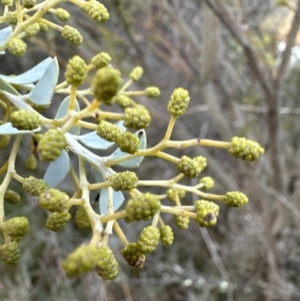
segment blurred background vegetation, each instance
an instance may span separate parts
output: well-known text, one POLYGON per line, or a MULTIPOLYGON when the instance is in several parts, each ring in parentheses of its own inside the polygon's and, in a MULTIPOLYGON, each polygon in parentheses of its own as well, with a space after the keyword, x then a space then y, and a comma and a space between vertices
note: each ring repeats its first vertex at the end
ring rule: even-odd
MULTIPOLYGON (((243 191, 250 199, 249 205, 240 209, 222 207, 218 224, 210 229, 201 228, 191 222, 188 231, 178 230, 170 215, 164 218, 175 231, 175 244, 168 248, 160 247, 148 257, 144 269, 136 270, 128 267, 120 254, 121 242, 112 236, 110 243, 120 264, 119 278, 112 282, 105 282, 93 273, 74 279, 67 279, 59 264, 70 251, 90 237, 90 230, 79 231, 72 221, 60 234, 53 233, 45 228, 46 217, 33 198, 25 196, 17 208, 7 205, 6 210, 9 217, 23 215, 31 221, 31 230, 21 243, 22 255, 18 267, 8 267, 0 263, 0 301, 67 301, 196 300, 236 300, 240 301, 273 300, 300 300, 300 179, 299 175, 300 151, 299 97, 300 81, 300 37, 298 33, 300 21, 300 1, 286 1, 287 5, 280 5, 272 0, 209 0, 195 1, 164 0, 158 1, 126 0, 102 1, 110 13, 110 20, 104 25, 99 25, 89 19, 74 5, 61 4, 72 13, 70 25, 76 27, 84 37, 84 43, 77 49, 63 41, 58 33, 50 30, 46 36, 41 34, 31 39, 26 55, 19 60, 9 54, 0 57, 0 69, 3 74, 20 74, 48 56, 57 56, 61 69, 61 80, 66 62, 76 53, 88 61, 97 53, 104 51, 112 55, 114 67, 121 69, 124 79, 137 64, 145 68, 144 78, 133 87, 138 90, 148 86, 157 86, 163 91, 159 99, 150 100, 142 97, 137 99, 149 108, 153 120, 147 132, 149 146, 153 145, 163 137, 169 118, 166 107, 171 93, 177 87, 187 88, 192 96, 187 114, 178 120, 173 136, 174 141, 196 137, 229 141, 235 135, 255 140, 265 147, 267 153, 256 163, 241 162, 230 157, 226 151, 196 147, 182 151, 172 151, 179 156, 185 154, 191 156, 204 155, 208 160, 208 166, 202 176, 212 176, 216 183, 213 192, 222 194, 230 190, 243 191)), ((175 168, 159 159, 146 158, 137 172, 140 179, 169 179, 175 174, 175 168)), ((121 223, 129 240, 134 240, 143 225, 121 223)), ((18 158, 20 175, 29 175, 22 167, 30 152, 25 142, 18 158)), ((45 113, 52 117, 63 96, 56 96, 52 105, 45 113)), ((67 181, 60 189, 72 193, 72 188, 67 181)), ((33 176, 42 177, 44 165, 33 176)), ((194 201, 189 194, 184 202, 190 204, 194 201)))

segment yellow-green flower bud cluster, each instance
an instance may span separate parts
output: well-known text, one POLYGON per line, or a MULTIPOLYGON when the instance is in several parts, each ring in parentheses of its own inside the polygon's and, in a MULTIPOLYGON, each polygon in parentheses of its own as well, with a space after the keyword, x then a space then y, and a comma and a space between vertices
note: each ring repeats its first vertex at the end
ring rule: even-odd
POLYGON ((20 198, 21 198, 19 194, 16 192, 10 189, 7 189, 6 193, 5 191, 4 199, 7 203, 12 204, 16 204, 20 202, 20 198))
POLYGON ((248 203, 248 199, 246 195, 240 192, 236 191, 232 192, 227 192, 224 197, 224 201, 227 206, 234 207, 241 207, 248 203))
POLYGON ((71 218, 71 216, 66 210, 59 212, 54 212, 50 214, 47 220, 46 224, 46 228, 52 231, 56 232, 60 231, 64 228, 71 218))
POLYGON ((50 129, 45 133, 39 141, 38 144, 37 150, 39 154, 39 158, 43 161, 53 161, 58 157, 61 155, 62 151, 66 148, 67 144, 66 139, 64 135, 60 130, 54 129, 50 129))
POLYGON ((80 228, 85 228, 90 227, 90 223, 88 215, 84 207, 80 206, 80 208, 76 211, 75 216, 75 221, 76 225, 80 228))
POLYGON ((229 153, 235 157, 243 160, 250 161, 254 161, 258 159, 263 153, 264 155, 264 149, 256 142, 249 140, 245 138, 238 137, 234 137, 230 140, 232 144, 229 150, 229 153))
POLYGON ((27 178, 24 178, 22 186, 23 189, 28 193, 35 196, 38 196, 48 189, 49 189, 49 187, 42 179, 38 179, 32 176, 31 176, 27 178))
POLYGON ((212 202, 211 202, 204 200, 199 200, 195 202, 196 212, 197 215, 196 220, 201 227, 210 227, 215 225, 217 221, 217 218, 219 214, 219 206, 212 202))
POLYGON ((188 106, 190 100, 189 93, 188 91, 182 88, 178 88, 176 89, 175 89, 171 96, 171 98, 168 105, 168 110, 173 116, 177 117, 181 116, 185 113, 188 106))
POLYGON ((89 0, 91 1, 87 1, 80 7, 89 17, 97 22, 102 23, 106 22, 109 18, 109 14, 107 10, 104 5, 95 0, 89 0))
POLYGON ((2 230, 5 234, 6 235, 10 236, 12 240, 17 241, 19 241, 29 230, 29 223, 27 218, 23 217, 16 217, 2 223, 1 228, 2 230))
POLYGON ((22 1, 24 8, 25 8, 29 9, 34 7, 36 4, 36 0, 22 0, 22 1))
POLYGON ((114 96, 114 101, 118 106, 122 108, 126 108, 130 106, 132 102, 131 98, 128 97, 128 96, 120 94, 115 97, 114 96))
POLYGON ((52 212, 58 212, 65 211, 67 207, 67 204, 69 200, 69 196, 65 193, 57 189, 50 189, 43 192, 43 193, 39 195, 39 204, 43 209, 48 210, 52 212))
POLYGON ((99 258, 99 254, 98 250, 95 246, 87 245, 81 245, 65 259, 62 263, 62 267, 65 271, 68 277, 71 277, 80 275, 89 271, 95 268, 96 265, 99 258))
POLYGON ((1 260, 8 265, 13 265, 17 264, 20 256, 20 251, 18 245, 19 244, 15 241, 8 243, 6 243, 0 246, 0 252, 1 260))
POLYGON ((128 128, 137 129, 143 129, 147 128, 150 124, 151 120, 151 116, 149 112, 145 107, 141 105, 137 105, 136 107, 132 108, 127 108, 125 109, 125 113, 124 126, 128 128))
POLYGON ((30 155, 27 159, 25 163, 25 167, 29 170, 35 170, 37 166, 37 160, 34 155, 30 155))
POLYGON ((14 1, 12 0, 2 0, 2 4, 10 7, 11 6, 13 5, 14 1))
POLYGON ((201 189, 206 191, 213 188, 214 186, 214 180, 210 177, 204 177, 200 179, 199 182, 200 183, 204 185, 201 189))
POLYGON ((172 245, 174 240, 174 234, 172 228, 168 225, 164 225, 166 226, 162 226, 159 230, 160 230, 160 238, 162 242, 163 245, 168 246, 172 245))
POLYGON ((80 56, 77 55, 72 58, 69 61, 66 67, 65 76, 66 80, 69 85, 77 86, 81 85, 84 81, 87 75, 88 70, 87 66, 85 62, 80 56))
POLYGON ((102 120, 99 123, 97 130, 97 135, 106 140, 112 142, 116 142, 117 138, 122 134, 124 133, 124 131, 116 125, 112 123, 102 120))
POLYGON ((183 199, 186 195, 186 191, 183 189, 175 189, 169 188, 171 189, 168 189, 166 193, 167 195, 168 200, 173 201, 171 202, 175 202, 176 198, 176 192, 177 194, 179 199, 183 199))
POLYGON ((71 26, 65 25, 61 33, 62 38, 69 42, 70 43, 75 46, 79 46, 82 42, 83 39, 79 31, 71 26))
POLYGON ((98 255, 99 259, 97 262, 96 266, 96 270, 99 276, 100 276, 105 280, 111 280, 115 279, 118 273, 118 264, 116 260, 112 251, 109 246, 105 246, 107 247, 100 247, 98 251, 98 255))
POLYGON ((0 149, 2 149, 6 148, 9 144, 11 140, 10 136, 8 135, 0 135, 0 149))
POLYGON ((30 38, 36 35, 40 30, 40 25, 38 23, 35 23, 31 24, 25 29, 27 39, 28 38, 30 38))
POLYGON ((159 210, 161 206, 161 204, 158 196, 147 192, 148 193, 138 195, 134 198, 129 200, 127 204, 126 209, 127 216, 125 220, 128 222, 144 220, 147 220, 154 216, 159 210))
POLYGON ((140 142, 139 137, 129 132, 125 132, 118 136, 117 135, 116 143, 119 147, 121 151, 131 154, 133 154, 137 152, 139 150, 140 146, 140 142))
POLYGON ((120 76, 120 72, 117 70, 109 67, 105 67, 98 70, 94 78, 92 83, 91 90, 95 97, 98 101, 101 101, 108 105, 111 105, 114 97, 117 93, 121 85, 122 81, 121 77, 120 76))
POLYGON ((17 25, 18 22, 17 11, 8 11, 6 14, 7 22, 11 25, 17 25))
POLYGON ((71 16, 69 12, 67 10, 60 8, 59 8, 55 10, 55 14, 57 18, 64 22, 68 21, 69 20, 71 16))
POLYGON ((107 180, 109 181, 110 185, 115 191, 123 190, 130 190, 137 187, 138 181, 138 177, 137 177, 135 172, 126 171, 124 172, 117 173, 109 177, 108 178, 107 180))
POLYGON ((143 73, 144 72, 142 67, 138 66, 139 67, 135 67, 131 72, 129 76, 131 80, 136 81, 137 81, 142 77, 143 73))
POLYGON ((144 92, 146 97, 151 98, 158 98, 156 97, 160 96, 160 92, 159 88, 155 87, 147 87, 144 92))
POLYGON ((156 248, 159 242, 160 237, 160 233, 159 229, 156 228, 150 225, 150 226, 145 227, 142 231, 137 242, 137 247, 143 254, 147 254, 153 252, 156 248))
POLYGON ((186 176, 192 178, 194 178, 198 176, 203 170, 206 167, 207 163, 206 159, 204 157, 200 156, 193 159, 187 156, 183 156, 180 161, 178 165, 177 164, 177 169, 186 176))
POLYGON ((146 259, 146 257, 144 253, 140 251, 137 245, 137 243, 133 242, 135 243, 129 243, 126 247, 121 250, 122 255, 129 265, 138 268, 142 268, 144 263, 146 259))
POLYGON ((10 121, 13 127, 14 127, 20 130, 33 130, 39 127, 40 123, 40 119, 39 114, 34 111, 19 110, 12 113, 10 117, 10 121))
POLYGON ((96 69, 98 69, 106 67, 110 64, 111 60, 111 59, 110 55, 104 52, 101 52, 93 57, 91 61, 91 64, 95 66, 96 69))
POLYGON ((185 216, 177 215, 174 216, 174 221, 178 227, 178 228, 183 229, 184 229, 184 230, 188 228, 189 224, 189 217, 185 216))
POLYGON ((24 55, 27 49, 27 44, 21 39, 17 37, 13 37, 15 38, 12 38, 8 41, 7 48, 9 52, 16 56, 20 56, 19 57, 24 55))

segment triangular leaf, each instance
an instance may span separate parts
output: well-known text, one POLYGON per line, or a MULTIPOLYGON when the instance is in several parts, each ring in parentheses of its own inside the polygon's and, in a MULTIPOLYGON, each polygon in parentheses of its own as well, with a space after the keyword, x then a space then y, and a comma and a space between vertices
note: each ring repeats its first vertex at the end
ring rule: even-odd
POLYGON ((56 160, 55 160, 50 163, 47 169, 43 179, 51 188, 56 188, 59 184, 63 182, 63 181, 67 175, 70 169, 70 159, 68 154, 64 149, 62 153, 56 160))
POLYGON ((23 134, 37 132, 41 131, 41 129, 39 126, 37 129, 31 130, 19 130, 16 128, 14 128, 10 122, 8 122, 0 126, 0 135, 4 135, 6 134, 10 135, 23 134))
MULTIPOLYGON (((108 188, 104 188, 101 190, 99 202, 99 207, 101 215, 106 215, 108 212, 108 197, 109 189, 113 189, 110 187, 108 188)), ((125 199, 125 198, 122 192, 120 191, 116 191, 112 190, 113 208, 114 211, 118 210, 120 206, 121 206, 125 199)))
MULTIPOLYGON (((139 166, 143 160, 144 158, 142 155, 141 157, 137 157, 123 162, 118 164, 120 166, 127 168, 135 168, 139 166)), ((140 130, 135 133, 139 138, 140 140, 140 150, 142 150, 146 149, 147 145, 147 141, 146 134, 144 130, 140 130)), ((124 157, 129 155, 127 153, 123 152, 118 148, 115 152, 105 159, 112 160, 124 157)))
POLYGON ((9 26, 5 28, 0 30, 0 45, 1 47, 3 43, 4 44, 7 41, 13 30, 11 26, 9 26))
POLYGON ((1 78, 0 79, 0 90, 1 90, 5 91, 14 95, 20 95, 18 91, 12 86, 11 85, 1 78))
MULTIPOLYGON (((70 96, 66 97, 60 105, 58 109, 56 114, 55 119, 59 119, 65 117, 65 116, 68 112, 70 97, 68 97, 70 96)), ((68 132, 72 134, 77 135, 80 133, 80 126, 74 125, 68 132)), ((77 112, 81 111, 80 110, 80 107, 77 100, 75 100, 75 106, 74 110, 77 112)))
POLYGON ((49 65, 53 60, 52 58, 48 57, 48 58, 44 60, 29 70, 25 72, 22 74, 12 77, 10 76, 0 75, 0 78, 4 79, 7 82, 11 84, 21 85, 23 86, 24 85, 33 83, 37 81, 42 77, 49 65))
POLYGON ((114 144, 114 142, 110 142, 104 139, 103 139, 97 135, 96 131, 94 131, 77 137, 76 139, 83 144, 88 147, 94 149, 103 149, 103 150, 108 148, 114 144))
POLYGON ((59 69, 56 57, 50 63, 43 75, 39 81, 29 94, 27 95, 27 99, 33 103, 39 105, 46 105, 50 103, 58 80, 59 70, 59 69))

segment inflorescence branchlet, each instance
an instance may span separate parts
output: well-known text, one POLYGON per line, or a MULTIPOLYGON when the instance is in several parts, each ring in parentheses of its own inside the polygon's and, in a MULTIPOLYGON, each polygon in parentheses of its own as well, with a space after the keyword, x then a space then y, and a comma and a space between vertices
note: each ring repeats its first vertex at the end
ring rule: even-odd
MULTIPOLYGON (((16 134, 8 160, 0 169, 6 176, 0 187, 0 203, 4 201, 10 205, 18 204, 22 198, 19 193, 9 188, 10 178, 20 182, 24 191, 34 196, 41 208, 47 211, 48 217, 45 221, 45 227, 54 232, 63 231, 65 227, 72 227, 70 210, 74 205, 76 209, 73 217, 78 228, 90 228, 92 235, 90 242, 79 246, 62 262, 62 267, 68 276, 77 276, 90 271, 94 271, 105 280, 114 280, 118 274, 118 264, 113 251, 108 244, 112 228, 124 246, 120 252, 130 266, 140 268, 144 265, 147 254, 154 252, 160 242, 165 246, 171 246, 174 240, 173 225, 183 230, 188 229, 190 222, 195 222, 202 227, 211 227, 216 225, 220 209, 216 202, 222 202, 231 207, 242 207, 248 203, 248 199, 242 192, 234 191, 219 195, 206 193, 214 187, 214 179, 206 176, 199 179, 193 187, 178 182, 185 177, 196 179, 209 164, 204 156, 189 157, 184 155, 179 158, 165 152, 166 148, 179 148, 192 146, 215 147, 226 149, 233 157, 252 162, 256 160, 264 153, 264 149, 257 143, 242 137, 233 137, 230 142, 225 142, 203 139, 176 141, 170 139, 176 120, 186 113, 190 99, 189 91, 181 87, 176 88, 170 96, 166 109, 170 114, 170 121, 163 139, 155 146, 147 148, 145 131, 151 124, 151 115, 147 108, 136 101, 135 97, 141 95, 150 98, 160 97, 159 87, 150 86, 141 91, 130 91, 130 85, 139 81, 144 71, 140 66, 133 68, 124 84, 119 70, 113 68, 112 58, 107 52, 101 52, 90 59, 89 65, 78 55, 71 58, 67 64, 64 75, 66 80, 57 85, 58 72, 56 59, 49 59, 53 72, 46 72, 48 67, 44 61, 45 71, 49 85, 45 94, 50 95, 48 102, 42 102, 44 91, 35 85, 37 78, 30 83, 32 91, 26 97, 16 92, 17 87, 6 83, 4 112, 0 127, 13 129, 0 135, 0 150, 12 145, 11 136, 16 134), (173 178, 168 180, 140 180, 135 172, 126 170, 118 173, 113 169, 118 165, 128 169, 140 166, 144 157, 155 157, 169 161, 175 165, 173 178), (31 134, 31 148, 27 152, 26 168, 31 171, 37 168, 39 160, 50 163, 43 180, 31 176, 23 178, 15 170, 16 158, 22 136, 31 134), (132 224, 147 221, 136 242, 129 243, 118 222, 120 218, 132 224), (42 116, 42 109, 49 108, 54 92, 58 95, 69 95, 62 102, 54 119, 42 116), (68 194, 56 188, 69 172, 76 188, 68 194), (117 149, 109 156, 102 157, 89 149, 107 149, 114 144, 117 149), (100 213, 91 206, 90 191, 98 192, 100 213), (79 159, 79 173, 77 174, 68 157, 73 152, 79 159), (190 193, 200 198, 188 207, 181 204, 190 193), (161 213, 173 214, 174 218, 172 225, 165 225, 161 213), (164 194, 155 194, 150 187, 160 187, 166 189, 164 194), (92 177, 87 181, 86 165, 90 164, 92 177), (118 112, 103 108, 102 104, 118 107, 118 112), (81 127, 90 132, 81 135, 81 127), (81 89, 82 84, 89 84, 88 88, 81 89), (125 199, 124 210, 119 209, 125 199), (148 192, 142 193, 144 185, 148 192), (93 77, 90 84, 87 79, 93 77)), ((2 19, 16 29, 0 47, 0 51, 7 50, 17 56, 25 55, 27 48, 25 40, 40 32, 41 34, 52 28, 60 32, 63 39, 78 47, 84 39, 77 29, 66 24, 62 27, 45 19, 44 14, 48 11, 54 14, 59 21, 68 22, 71 16, 70 12, 60 7, 53 7, 59 2, 48 1, 49 7, 43 12, 43 2, 36 5, 36 0, 22 0, 23 6, 12 11, 13 0, 2 0, 8 9, 2 19), (38 18, 33 14, 39 10, 38 18)), ((29 230, 29 220, 25 217, 17 217, 6 220, 4 211, 0 205, 0 230, 4 239, 0 245, 0 257, 8 265, 16 264, 21 256, 18 243, 29 230)), ((102 23, 108 20, 109 14, 104 5, 94 0, 78 3, 81 10, 98 23, 102 23)))

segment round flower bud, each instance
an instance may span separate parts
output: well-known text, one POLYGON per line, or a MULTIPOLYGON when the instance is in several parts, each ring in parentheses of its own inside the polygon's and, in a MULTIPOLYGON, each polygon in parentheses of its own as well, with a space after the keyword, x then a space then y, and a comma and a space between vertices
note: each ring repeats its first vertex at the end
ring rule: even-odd
POLYGON ((99 23, 103 23, 107 21, 109 18, 109 14, 107 10, 104 5, 98 2, 99 1, 90 0, 90 1, 83 2, 85 3, 79 7, 92 19, 99 23))
POLYGON ((156 98, 161 95, 159 88, 157 87, 147 87, 144 92, 146 97, 151 98, 156 98))
POLYGON ((102 280, 112 280, 116 278, 118 273, 118 263, 115 258, 113 253, 109 246, 105 246, 107 247, 100 247, 98 251, 99 253, 98 255, 99 259, 97 262, 96 266, 96 270, 99 276, 100 276, 104 279, 102 280))
POLYGON ((24 178, 22 186, 23 189, 28 193, 35 196, 38 196, 45 191, 49 189, 49 187, 42 179, 38 179, 32 176, 31 176, 27 178, 24 178))
POLYGON ((178 165, 177 164, 177 169, 186 176, 192 178, 196 178, 205 167, 206 165, 206 159, 203 157, 197 157, 193 159, 187 156, 183 156, 180 161, 178 165))
POLYGON ((177 192, 177 194, 179 198, 179 199, 183 199, 186 195, 186 191, 185 190, 180 188, 181 189, 175 189, 175 190, 171 188, 172 189, 168 189, 166 193, 167 193, 167 196, 168 200, 175 202, 176 198, 176 196, 175 192, 177 192))
POLYGON ((209 227, 214 226, 217 222, 217 218, 219 214, 219 206, 212 202, 211 202, 204 200, 199 200, 195 202, 196 212, 197 215, 196 220, 201 227, 209 227))
POLYGON ((27 45, 22 39, 15 37, 13 38, 12 38, 8 41, 7 48, 9 52, 16 56, 20 56, 19 57, 24 55, 27 49, 27 45))
POLYGON ((26 168, 29 170, 35 170, 37 166, 37 160, 34 155, 30 155, 27 159, 25 163, 26 168))
POLYGON ((179 229, 184 229, 184 230, 188 228, 189 224, 189 217, 185 216, 175 215, 174 218, 174 220, 179 229))
POLYGON ((128 128, 137 129, 143 129, 147 128, 150 124, 151 121, 151 117, 149 112, 145 107, 141 105, 137 105, 136 107, 132 108, 127 108, 125 109, 125 113, 124 126, 128 128))
POLYGON ((186 90, 182 88, 178 88, 176 89, 175 89, 172 95, 168 105, 168 110, 173 116, 177 117, 182 116, 185 112, 188 106, 189 100, 190 102, 189 92, 186 90))
POLYGON ((130 266, 136 267, 138 268, 142 268, 146 258, 145 254, 140 251, 136 243, 129 243, 126 247, 121 250, 121 252, 124 258, 130 266))
POLYGON ((138 66, 139 67, 135 67, 131 72, 129 76, 131 80, 132 79, 134 81, 138 81, 142 76, 144 71, 142 67, 138 66))
POLYGON ((5 7, 5 5, 10 7, 11 6, 13 5, 14 1, 12 0, 2 0, 2 3, 5 7))
POLYGON ((159 197, 148 192, 144 194, 140 194, 136 197, 132 199, 131 199, 127 202, 126 209, 127 216, 125 220, 128 222, 144 220, 148 220, 152 217, 160 210, 161 204, 159 197))
POLYGON ((76 211, 75 216, 75 221, 76 225, 80 228, 85 228, 90 227, 90 223, 88 215, 84 207, 80 206, 78 210, 76 211))
POLYGON ((105 67, 98 70, 94 78, 91 86, 91 90, 95 97, 98 101, 101 101, 108 105, 111 105, 112 103, 113 98, 117 93, 121 85, 122 81, 121 77, 120 76, 120 72, 117 70, 109 67, 105 67))
POLYGON ((235 157, 243 160, 250 161, 254 161, 258 159, 263 153, 264 155, 264 149, 257 143, 253 141, 238 137, 234 137, 230 140, 232 144, 229 150, 229 153, 235 157))
POLYGON ((46 33, 49 29, 47 25, 41 22, 39 22, 40 30, 41 33, 46 33))
POLYGON ((19 203, 21 198, 19 194, 16 192, 10 189, 7 189, 4 195, 4 199, 7 203, 11 204, 15 204, 19 203))
POLYGON ((88 70, 87 66, 83 59, 79 56, 77 55, 72 58, 69 61, 66 67, 65 76, 66 80, 69 85, 78 86, 82 84, 87 76, 88 70))
POLYGON ((25 8, 29 9, 34 7, 36 4, 36 0, 22 0, 22 1, 24 8, 25 8))
POLYGON ((6 243, 0 246, 0 252, 1 260, 8 265, 15 265, 18 263, 20 255, 20 251, 18 245, 19 244, 15 241, 8 243, 6 243))
POLYGON ((116 125, 112 123, 102 120, 99 123, 97 130, 97 135, 106 140, 110 142, 116 142, 118 136, 119 136, 124 133, 124 131, 116 125))
POLYGON ((106 67, 110 64, 111 60, 111 59, 110 55, 104 52, 101 52, 93 57, 91 61, 91 64, 95 66, 96 69, 98 69, 106 67))
POLYGON ((40 119, 39 114, 34 111, 30 111, 20 110, 19 111, 15 111, 11 114, 10 119, 11 124, 12 122, 12 126, 20 130, 33 130, 39 127, 40 123, 40 119))
POLYGON ((130 190, 137 187, 138 183, 138 177, 137 177, 135 172, 126 171, 124 172, 117 173, 107 178, 111 186, 115 191, 123 190, 130 190))
POLYGON ((94 246, 88 245, 81 245, 65 259, 62 263, 62 267, 65 271, 68 277, 78 276, 91 270, 95 267, 97 262, 99 259, 98 253, 98 249, 94 246))
POLYGON ((146 254, 153 252, 155 250, 157 245, 158 245, 160 237, 160 233, 159 229, 156 228, 150 225, 151 226, 148 226, 143 229, 137 242, 137 246, 140 251, 145 254, 146 254))
POLYGON ((46 228, 52 231, 57 232, 62 230, 66 225, 71 218, 71 215, 66 211, 62 211, 60 212, 54 212, 50 214, 47 220, 46 224, 46 228))
POLYGON ((71 16, 69 12, 67 10, 60 8, 59 8, 55 10, 55 14, 57 18, 64 22, 68 21, 69 20, 71 16))
POLYGON ((171 227, 167 225, 166 225, 160 228, 160 238, 162 242, 163 245, 168 246, 172 245, 174 240, 174 235, 173 231, 171 227))
POLYGON ((69 42, 73 45, 75 46, 79 46, 82 42, 83 39, 79 31, 71 26, 65 25, 61 33, 62 38, 69 42))
POLYGON ((17 11, 8 11, 6 14, 7 22, 11 25, 17 25, 18 22, 17 11))
POLYGON ((201 189, 206 191, 213 188, 214 186, 214 180, 210 177, 204 177, 200 179, 199 182, 200 183, 204 185, 201 189))
POLYGON ((139 150, 140 146, 140 142, 139 137, 129 132, 125 132, 118 136, 117 135, 116 143, 122 151, 127 153, 129 154, 133 154, 137 152, 139 150))
POLYGON ((9 135, 0 135, 0 149, 4 149, 5 148, 9 145, 11 138, 9 135))
POLYGON ((13 218, 4 222, 1 226, 4 233, 9 236, 14 240, 19 241, 29 230, 29 223, 27 218, 23 217, 17 217, 13 218))
POLYGON ((58 157, 61 155, 62 151, 66 148, 67 144, 66 139, 64 135, 60 130, 54 129, 49 129, 43 136, 40 140, 38 144, 37 150, 39 155, 39 158, 43 161, 53 161, 58 157))
POLYGON ((69 196, 65 193, 57 189, 49 189, 40 194, 39 197, 39 204, 43 209, 48 210, 52 212, 58 212, 65 211, 67 208, 67 204, 69 200, 69 196))
POLYGON ((26 33, 26 37, 29 38, 30 38, 34 36, 40 31, 40 27, 38 23, 33 23, 26 27, 25 31, 26 33))
POLYGON ((120 94, 121 95, 118 95, 113 99, 116 104, 120 107, 122 108, 126 108, 130 106, 132 102, 131 98, 128 97, 128 96, 120 94))
POLYGON ((248 203, 248 199, 246 195, 240 192, 236 191, 234 192, 227 192, 224 197, 224 201, 227 206, 234 207, 241 207, 247 204, 248 203))

